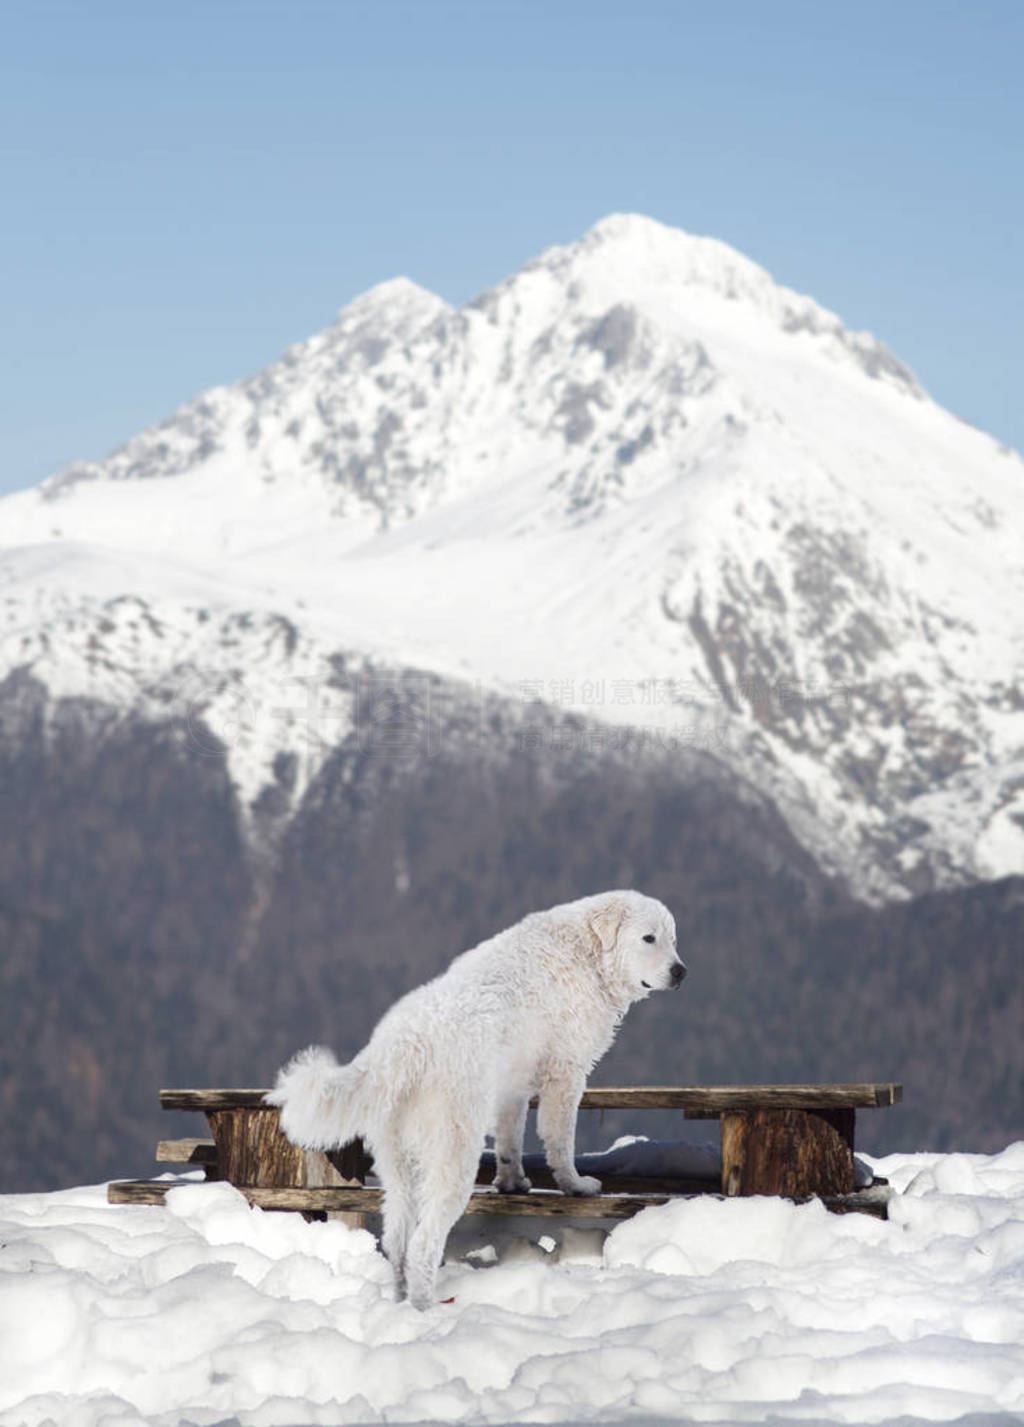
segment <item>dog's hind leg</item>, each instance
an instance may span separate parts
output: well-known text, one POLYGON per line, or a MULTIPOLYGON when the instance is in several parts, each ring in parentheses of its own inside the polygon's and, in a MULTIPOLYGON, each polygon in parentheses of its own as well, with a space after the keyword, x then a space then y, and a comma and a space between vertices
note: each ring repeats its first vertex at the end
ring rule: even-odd
POLYGON ((390 1137, 374 1145, 374 1166, 384 1188, 382 1242, 381 1246, 394 1271, 398 1299, 404 1298, 407 1290, 406 1263, 409 1242, 416 1219, 417 1190, 415 1163, 402 1145, 390 1137))
POLYGON ((531 1188, 531 1182, 525 1173, 522 1160, 524 1134, 528 1108, 528 1096, 525 1094, 505 1099, 499 1107, 495 1128, 495 1144, 496 1170, 493 1183, 501 1193, 527 1193, 531 1188))
POLYGON ((406 1282, 409 1301, 420 1310, 434 1303, 436 1278, 449 1232, 464 1211, 473 1189, 484 1130, 470 1132, 453 1127, 433 1146, 430 1159, 421 1166, 423 1176, 418 1195, 418 1218, 409 1241, 405 1260, 406 1282))

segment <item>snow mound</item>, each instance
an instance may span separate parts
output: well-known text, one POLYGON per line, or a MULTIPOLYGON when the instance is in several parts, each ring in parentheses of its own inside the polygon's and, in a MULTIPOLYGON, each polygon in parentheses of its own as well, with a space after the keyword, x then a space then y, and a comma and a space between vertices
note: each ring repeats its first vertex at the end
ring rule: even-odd
POLYGON ((231 1186, 182 1181, 162 1208, 108 1206, 104 1186, 0 1199, 0 1422, 5 1427, 126 1427, 130 1424, 273 1427, 299 1423, 620 1421, 662 1417, 707 1422, 881 1423, 898 1419, 1015 1421, 1024 1410, 1024 1142, 996 1155, 896 1155, 873 1163, 900 1191, 886 1222, 771 1199, 674 1201, 617 1226, 600 1251, 595 1232, 532 1220, 528 1236, 513 1237, 492 1222, 479 1232, 491 1238, 461 1258, 455 1240, 441 1279, 442 1303, 423 1314, 394 1301, 390 1272, 369 1233, 250 1209, 231 1186))

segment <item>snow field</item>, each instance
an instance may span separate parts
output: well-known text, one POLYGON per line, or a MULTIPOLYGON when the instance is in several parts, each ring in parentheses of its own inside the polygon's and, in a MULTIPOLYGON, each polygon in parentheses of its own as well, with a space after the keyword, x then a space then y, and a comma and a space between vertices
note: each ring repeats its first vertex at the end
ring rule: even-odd
POLYGON ((876 1423, 903 1416, 946 1422, 972 1413, 1024 1414, 1024 1145, 1022 1141, 995 1156, 896 1155, 874 1164, 899 1189, 887 1222, 769 1199, 675 1201, 620 1224, 608 1235, 551 1221, 465 1220, 450 1245, 437 1305, 423 1314, 394 1301, 390 1272, 370 1233, 251 1209, 230 1185, 182 1182, 164 1208, 106 1205, 104 1186, 0 1199, 0 1422, 5 1427, 117 1427, 238 1422, 250 1427, 383 1421, 556 1422, 660 1417, 717 1423, 774 1421, 876 1423))

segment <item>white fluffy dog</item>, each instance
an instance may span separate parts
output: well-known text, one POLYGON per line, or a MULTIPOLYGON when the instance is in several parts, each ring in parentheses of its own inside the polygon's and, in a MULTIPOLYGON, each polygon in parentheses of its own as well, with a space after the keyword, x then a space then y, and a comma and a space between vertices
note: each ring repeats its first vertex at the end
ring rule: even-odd
POLYGON ((565 1194, 590 1195, 600 1192, 600 1181, 577 1174, 574 1159, 576 1113, 588 1072, 609 1047, 628 1008, 654 990, 680 986, 686 970, 676 953, 674 919, 663 903, 633 891, 613 891, 538 912, 456 958, 444 974, 404 996, 382 1017, 365 1048, 348 1065, 339 1065, 329 1050, 314 1046, 299 1054, 281 1071, 268 1102, 281 1108, 281 1127, 293 1142, 310 1149, 333 1149, 361 1136, 371 1151, 384 1191, 383 1249, 395 1271, 399 1291, 420 1309, 430 1304, 447 1234, 464 1210, 473 1187, 486 1133, 495 1134, 498 1190, 526 1192, 531 1187, 522 1166, 522 1145, 529 1098, 539 1094, 538 1128, 555 1182, 565 1194))

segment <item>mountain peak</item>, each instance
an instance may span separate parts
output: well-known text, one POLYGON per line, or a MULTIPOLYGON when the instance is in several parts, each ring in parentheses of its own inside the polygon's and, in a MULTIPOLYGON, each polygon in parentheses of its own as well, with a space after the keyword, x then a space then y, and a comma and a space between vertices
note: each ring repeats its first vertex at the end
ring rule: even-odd
POLYGON ((701 286, 729 299, 742 298, 753 299, 757 305, 764 306, 777 286, 767 271, 722 240, 694 234, 637 213, 611 213, 592 226, 580 239, 565 248, 550 250, 550 256, 564 256, 575 265, 609 270, 621 287, 632 283, 671 289, 701 286))
POLYGON ((399 314, 407 320, 421 317, 428 322, 450 307, 442 298, 402 274, 376 284, 357 296, 340 311, 338 317, 339 323, 355 319, 361 321, 378 318, 382 313, 399 314))
POLYGON ((613 247, 618 250, 633 249, 637 254, 658 255, 680 263, 702 252, 717 252, 724 259, 729 259, 761 272, 757 265, 726 243, 718 239, 702 236, 643 214, 624 212, 614 212, 599 220, 573 246, 581 248, 613 247))
POLYGON ((839 316, 810 297, 778 283, 767 270, 724 241, 687 232, 640 214, 614 213, 599 221, 571 246, 551 250, 538 261, 585 277, 600 288, 613 287, 625 295, 633 294, 654 313, 674 305, 691 308, 700 292, 745 308, 774 329, 788 335, 807 334, 843 351, 847 359, 875 380, 881 380, 918 399, 926 395, 913 372, 871 333, 848 329, 839 316))
POLYGON ((647 215, 630 212, 613 212, 594 223, 579 241, 583 245, 625 245, 635 247, 652 246, 660 244, 674 244, 681 247, 687 244, 700 243, 701 239, 687 230, 668 224, 647 215))

